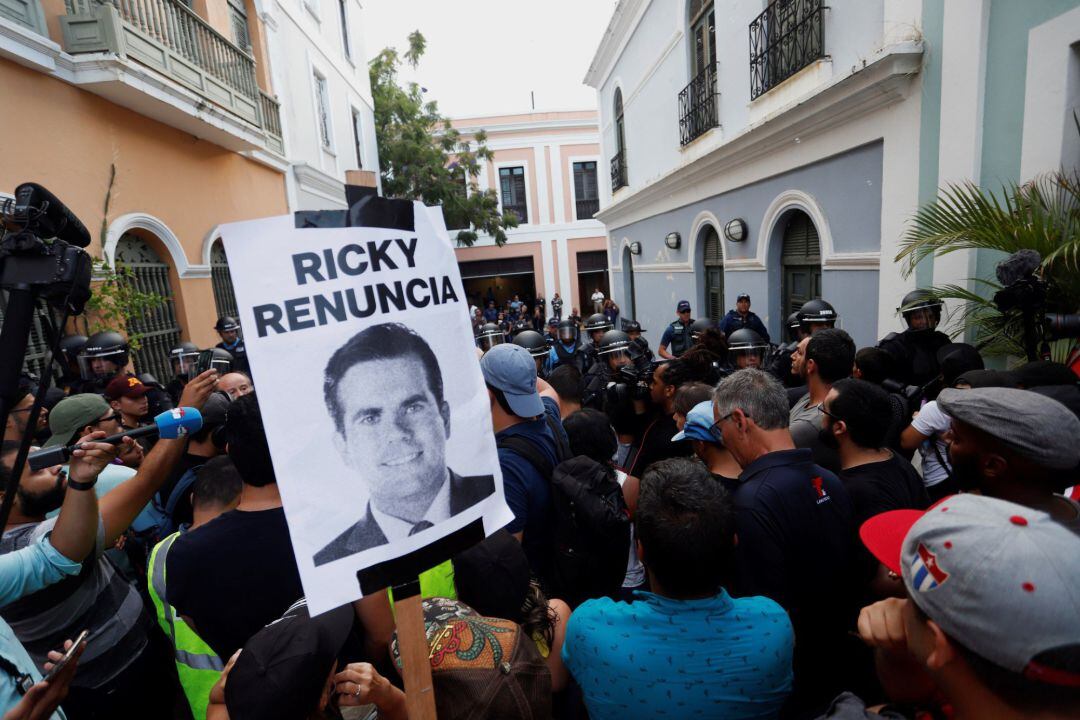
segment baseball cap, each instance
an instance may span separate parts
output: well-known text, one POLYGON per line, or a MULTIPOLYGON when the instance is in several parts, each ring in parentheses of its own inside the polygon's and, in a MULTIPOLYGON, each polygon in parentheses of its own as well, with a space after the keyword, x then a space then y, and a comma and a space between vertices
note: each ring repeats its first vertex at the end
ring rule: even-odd
POLYGON ((751 299, 749 294, 744 292, 745 293, 739 293, 737 297, 737 302, 746 299, 744 300, 750 301, 750 298, 751 299))
POLYGON ((133 399, 144 397, 149 392, 149 388, 140 380, 136 377, 132 376, 118 376, 108 383, 104 392, 105 397, 110 400, 117 400, 123 397, 133 399))
POLYGON ((101 395, 86 393, 70 396, 60 401, 51 411, 48 418, 51 436, 42 447, 47 448, 67 445, 75 433, 84 427, 93 423, 110 410, 108 403, 101 395))
POLYGON ((692 408, 687 415, 683 430, 672 437, 670 441, 675 442, 687 439, 697 440, 716 444, 720 444, 721 440, 713 433, 712 428, 714 423, 712 403, 709 399, 699 403, 692 408))
POLYGON ((479 608, 485 614, 498 617, 515 618, 520 615, 522 605, 528 593, 530 581, 530 567, 522 545, 506 529, 501 529, 476 545, 453 558, 454 583, 461 599, 479 608))
POLYGON ((330 672, 350 632, 354 617, 353 607, 348 604, 314 617, 310 617, 305 599, 301 599, 287 610, 281 617, 260 630, 246 642, 229 675, 225 688, 225 700, 231 720, 292 720, 305 717, 316 707, 330 672))
POLYGON ((480 365, 486 384, 502 392, 514 414, 524 418, 534 417, 544 414, 545 410, 537 390, 536 363, 527 350, 521 346, 506 343, 495 346, 481 357, 480 365))
POLYGON ((691 311, 691 306, 688 300, 680 300, 677 305, 676 312, 691 311))
POLYGON ((1048 684, 1075 686, 1080 684, 1080 671, 1056 665, 1054 658, 1074 654, 1080 646, 1080 625, 1074 621, 1080 614, 1080 537, 1046 513, 995 498, 967 494, 948 497, 926 511, 893 510, 868 519, 859 530, 865 546, 885 565, 902 576, 912 601, 958 643, 999 667, 1048 684))
MULTIPOLYGON (((516 623, 506 619, 483 617, 460 601, 443 598, 429 598, 422 601, 436 703, 439 720, 465 720, 473 718, 517 718, 523 720, 537 720, 551 717, 551 681, 550 672, 535 643, 516 623)), ((401 664, 396 631, 391 642, 391 650, 398 668, 401 664)))
POLYGON ((973 388, 966 390, 945 389, 939 394, 937 401, 942 410, 951 417, 979 430, 999 441, 1008 449, 1044 468, 1070 470, 1080 464, 1080 419, 1059 402, 1043 395, 1031 391, 1013 388, 973 388))
POLYGON ((216 390, 209 395, 201 411, 203 428, 223 426, 226 421, 228 409, 231 401, 227 393, 220 390, 216 390))

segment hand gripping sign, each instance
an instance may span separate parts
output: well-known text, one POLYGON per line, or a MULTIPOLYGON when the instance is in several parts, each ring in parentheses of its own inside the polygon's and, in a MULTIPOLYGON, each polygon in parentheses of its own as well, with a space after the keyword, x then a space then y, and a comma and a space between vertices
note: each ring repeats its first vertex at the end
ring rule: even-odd
POLYGON ((366 227, 306 227, 301 214, 226 225, 221 229, 265 429, 303 586, 312 613, 323 612, 381 588, 405 582, 510 522, 512 514, 505 502, 485 387, 477 359, 458 265, 439 210, 420 204, 368 198, 366 227))

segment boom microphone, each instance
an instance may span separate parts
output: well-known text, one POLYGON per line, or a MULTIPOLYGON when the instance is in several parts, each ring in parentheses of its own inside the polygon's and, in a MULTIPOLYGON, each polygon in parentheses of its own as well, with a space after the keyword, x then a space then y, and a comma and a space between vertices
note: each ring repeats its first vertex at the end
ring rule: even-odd
MULTIPOLYGON (((93 441, 118 445, 124 437, 137 438, 158 435, 163 439, 175 439, 196 432, 201 429, 203 422, 201 414, 197 409, 190 407, 179 407, 164 412, 155 417, 153 424, 112 435, 93 441)), ((29 455, 28 464, 33 471, 67 462, 74 451, 82 447, 81 442, 73 445, 44 449, 29 455)))
POLYGON ((15 190, 15 196, 13 217, 28 222, 33 218, 37 220, 42 237, 56 237, 77 247, 84 248, 90 244, 90 235, 84 224, 54 195, 45 188, 35 183, 29 182, 19 185, 15 190))

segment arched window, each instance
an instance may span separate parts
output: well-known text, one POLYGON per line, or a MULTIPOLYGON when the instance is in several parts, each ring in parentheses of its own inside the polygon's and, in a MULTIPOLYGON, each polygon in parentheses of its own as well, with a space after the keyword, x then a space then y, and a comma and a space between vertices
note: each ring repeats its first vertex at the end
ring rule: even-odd
POLYGON ((810 217, 802 210, 793 210, 788 215, 784 229, 781 261, 782 267, 782 299, 783 317, 798 311, 807 300, 821 297, 821 255, 818 231, 810 217))
POLYGON ((222 243, 220 239, 213 244, 211 251, 211 274, 213 290, 218 317, 225 316, 238 317, 238 311, 226 254, 222 243))
POLYGON ((701 229, 700 240, 703 246, 703 265, 705 276, 706 308, 709 318, 716 321, 722 320, 724 313, 724 285, 723 252, 721 240, 715 228, 711 225, 707 225, 701 229))
POLYGON ((622 263, 623 285, 624 304, 623 311, 623 316, 628 319, 639 320, 636 313, 636 304, 633 265, 633 255, 628 245, 623 251, 622 263))
POLYGON ((140 349, 132 353, 136 374, 151 373, 161 383, 168 382, 173 377, 168 352, 180 342, 180 329, 176 320, 170 277, 170 267, 146 241, 132 234, 124 234, 117 243, 115 257, 117 267, 123 266, 131 270, 130 282, 138 292, 160 295, 166 300, 140 317, 128 318, 127 331, 129 335, 139 335, 140 349))
POLYGON ((611 167, 612 192, 627 185, 627 172, 624 117, 623 101, 621 88, 616 88, 614 98, 616 155, 612 158, 611 167))

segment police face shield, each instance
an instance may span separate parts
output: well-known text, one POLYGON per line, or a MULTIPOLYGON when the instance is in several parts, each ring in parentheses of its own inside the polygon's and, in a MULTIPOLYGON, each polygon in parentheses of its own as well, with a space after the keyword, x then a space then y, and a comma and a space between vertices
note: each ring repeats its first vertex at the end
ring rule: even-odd
POLYGON ((590 339, 591 339, 594 345, 598 345, 603 337, 603 336, 606 331, 605 329, 599 329, 597 330, 593 330, 589 332, 590 339))
POLYGON ((748 349, 734 350, 730 351, 730 355, 734 364, 738 369, 753 368, 761 368, 764 362, 765 348, 746 348, 748 349))
POLYGON ((571 344, 576 342, 578 338, 578 328, 571 326, 567 327, 560 327, 558 331, 558 338, 561 343, 566 344, 571 344))
POLYGON ((918 308, 908 312, 905 315, 909 329, 917 331, 936 329, 940 321, 940 306, 930 307, 918 308))
POLYGON ((97 381, 113 377, 122 369, 124 362, 124 352, 89 356, 83 355, 78 356, 80 376, 84 381, 97 381))
POLYGON ((210 368, 216 370, 219 377, 230 372, 232 368, 232 364, 230 360, 214 357, 216 358, 211 359, 210 368))
POLYGON ((174 375, 181 376, 188 378, 192 377, 194 373, 198 354, 173 355, 171 359, 172 367, 174 375))
POLYGON ((629 367, 633 365, 633 359, 628 349, 620 349, 605 355, 609 368, 616 371, 620 368, 625 367, 629 367))
POLYGON ((496 345, 503 344, 504 339, 501 333, 486 333, 477 337, 476 342, 477 346, 484 352, 486 352, 496 345))

